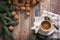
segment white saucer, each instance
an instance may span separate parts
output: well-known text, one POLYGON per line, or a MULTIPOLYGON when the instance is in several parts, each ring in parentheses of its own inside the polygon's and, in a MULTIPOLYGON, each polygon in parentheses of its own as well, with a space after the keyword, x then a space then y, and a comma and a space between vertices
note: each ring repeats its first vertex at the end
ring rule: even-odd
POLYGON ((55 32, 56 28, 55 30, 54 25, 49 32, 45 32, 41 30, 38 31, 39 34, 44 35, 50 35, 55 32))

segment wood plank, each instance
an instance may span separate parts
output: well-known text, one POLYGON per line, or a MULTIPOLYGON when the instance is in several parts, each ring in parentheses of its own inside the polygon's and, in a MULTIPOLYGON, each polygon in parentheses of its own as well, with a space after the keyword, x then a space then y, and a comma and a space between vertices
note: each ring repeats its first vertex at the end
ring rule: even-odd
POLYGON ((58 5, 57 3, 58 7, 57 10, 58 8, 58 13, 60 16, 60 0, 58 0, 58 5))
POLYGON ((45 10, 58 14, 60 14, 60 0, 44 0, 46 1, 41 1, 41 10, 40 12, 42 15, 43 11, 44 10, 45 10))
POLYGON ((19 23, 15 28, 14 26, 14 30, 12 34, 14 38, 14 40, 20 40, 20 28, 21 20, 20 22, 21 18, 20 17, 21 15, 19 11, 17 13, 19 16, 19 21, 18 19, 19 23))
POLYGON ((58 13, 58 0, 50 0, 50 11, 54 13, 58 13))
POLYGON ((27 16, 25 12, 22 11, 21 14, 22 12, 22 18, 21 22, 22 20, 21 32, 21 40, 29 40, 29 31, 30 33, 29 26, 30 28, 29 24, 29 20, 30 21, 28 16, 27 16))
POLYGON ((50 0, 42 0, 40 3, 40 10, 41 16, 44 10, 49 11, 50 11, 50 0))

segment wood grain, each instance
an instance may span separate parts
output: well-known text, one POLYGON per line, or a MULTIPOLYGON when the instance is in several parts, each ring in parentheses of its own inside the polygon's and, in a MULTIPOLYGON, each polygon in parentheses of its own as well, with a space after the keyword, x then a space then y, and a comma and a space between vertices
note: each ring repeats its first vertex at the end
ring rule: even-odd
POLYGON ((58 13, 58 8, 59 10, 58 5, 58 1, 60 0, 50 0, 50 11, 54 13, 58 13))
MULTIPOLYGON (((15 28, 14 26, 14 32, 13 30, 12 34, 15 40, 29 40, 31 35, 31 31, 32 32, 30 28, 33 26, 34 17, 35 13, 34 15, 34 11, 36 7, 35 5, 35 7, 31 9, 30 14, 30 16, 27 16, 25 11, 17 11, 17 13, 19 16, 19 21, 18 19, 19 23, 15 28)), ((40 4, 40 16, 43 12, 43 10, 51 11, 51 12, 60 14, 60 0, 42 0, 40 4)), ((14 4, 18 2, 17 0, 13 0, 14 2, 14 4)), ((0 40, 2 40, 2 37, 0 37, 0 40)), ((7 38, 6 36, 7 40, 10 40, 7 38)))

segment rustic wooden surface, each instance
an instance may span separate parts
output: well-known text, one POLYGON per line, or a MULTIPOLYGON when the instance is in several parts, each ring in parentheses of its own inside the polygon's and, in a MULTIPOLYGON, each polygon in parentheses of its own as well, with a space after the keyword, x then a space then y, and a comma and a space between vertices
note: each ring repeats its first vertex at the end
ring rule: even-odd
MULTIPOLYGON (((26 12, 21 11, 17 11, 17 12, 19 16, 19 21, 18 19, 19 23, 16 27, 15 27, 13 32, 12 33, 13 36, 15 40, 29 40, 31 33, 31 29, 29 29, 33 26, 34 14, 34 9, 37 7, 35 7, 31 9, 30 16, 28 16, 27 17, 26 12)), ((42 0, 40 4, 41 6, 40 10, 41 8, 40 12, 40 16, 42 14, 43 10, 51 11, 52 12, 60 14, 60 7, 59 9, 60 5, 60 3, 59 5, 60 0, 42 0)), ((0 39, 1 40, 2 40, 1 36, 0 39)), ((14 0, 16 3, 17 0, 16 1, 14 0)), ((9 40, 8 38, 7 40, 9 40)))
POLYGON ((16 26, 13 32, 13 35, 15 39, 16 40, 29 40, 31 33, 31 29, 30 29, 33 24, 32 25, 33 15, 33 9, 31 13, 30 11, 30 16, 27 16, 26 13, 27 12, 19 11, 18 16, 19 14, 19 23, 17 27, 16 26), (32 15, 31 16, 31 14, 32 14, 32 15))
POLYGON ((58 13, 58 8, 59 10, 58 6, 59 8, 58 3, 59 5, 58 1, 60 0, 51 0, 50 3, 50 11, 54 13, 58 13))
MULTIPOLYGON (((50 9, 50 0, 43 0, 40 2, 41 6, 40 10, 41 8, 40 12, 41 14, 39 15, 43 15, 42 14, 44 10, 49 11, 50 9)), ((53 1, 53 3, 54 3, 54 2, 53 1)))
POLYGON ((43 11, 44 10, 48 11, 58 14, 60 14, 60 0, 42 0, 41 3, 41 12, 40 12, 42 15, 43 11))

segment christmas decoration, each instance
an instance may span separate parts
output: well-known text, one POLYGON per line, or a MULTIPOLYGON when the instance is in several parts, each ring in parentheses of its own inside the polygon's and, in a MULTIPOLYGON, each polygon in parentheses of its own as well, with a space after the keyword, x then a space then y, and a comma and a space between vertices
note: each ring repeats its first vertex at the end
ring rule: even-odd
POLYGON ((26 11, 28 12, 32 9, 30 7, 26 7, 26 11))
POLYGON ((30 14, 30 12, 27 12, 26 15, 29 16, 30 14))
POLYGON ((13 2, 10 0, 8 0, 8 3, 11 4, 13 2))
POLYGON ((18 15, 15 15, 14 17, 17 21, 19 19, 18 15))
POLYGON ((14 12, 13 10, 11 13, 12 16, 15 16, 16 14, 15 10, 14 12))
POLYGON ((14 27, 13 26, 9 26, 9 30, 12 31, 13 31, 14 27))
POLYGON ((32 3, 34 5, 38 2, 35 0, 33 0, 32 3))
POLYGON ((23 6, 22 5, 21 10, 25 10, 25 7, 23 6))
POLYGON ((11 1, 12 0, 1 0, 0 3, 0 25, 1 23, 0 30, 0 35, 3 35, 3 33, 7 33, 5 34, 11 39, 9 40, 14 40, 14 39, 11 32, 13 31, 14 27, 15 26, 19 23, 18 22, 17 20, 12 20, 14 19, 14 15, 16 19, 18 19, 17 15, 18 16, 14 8, 10 7, 11 1), (9 5, 8 3, 9 1, 9 5))
POLYGON ((31 8, 35 6, 35 5, 41 1, 42 0, 16 0, 19 1, 15 4, 14 2, 12 5, 16 5, 18 6, 14 6, 16 10, 19 9, 23 11, 27 11, 26 12, 31 10, 31 8))
POLYGON ((16 10, 22 10, 22 11, 26 11, 26 14, 28 16, 30 15, 30 11, 33 6, 35 6, 40 0, 38 1, 37 0, 18 0, 18 2, 17 3, 13 2, 13 0, 2 0, 0 1, 0 24, 2 24, 2 27, 1 26, 0 33, 1 35, 3 35, 3 33, 6 33, 7 36, 10 38, 10 40, 14 40, 13 36, 12 36, 12 31, 13 31, 15 25, 16 26, 18 24, 18 21, 17 21, 19 19, 19 17, 16 12, 16 13, 15 8, 16 10), (10 7, 12 5, 13 7, 10 7), (13 20, 14 18, 15 20, 13 20), (14 8, 13 8, 14 7, 14 8))

